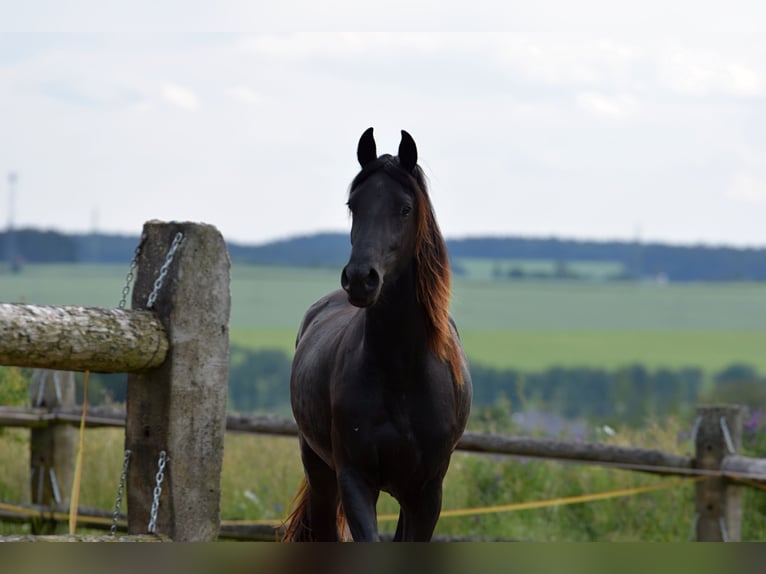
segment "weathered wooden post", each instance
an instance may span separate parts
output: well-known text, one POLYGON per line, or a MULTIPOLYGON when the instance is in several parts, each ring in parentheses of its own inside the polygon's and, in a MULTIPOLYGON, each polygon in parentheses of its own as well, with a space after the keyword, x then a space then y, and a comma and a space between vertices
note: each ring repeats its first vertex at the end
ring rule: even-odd
MULTIPOLYGON (((696 541, 741 541, 742 507, 742 491, 741 487, 723 477, 712 476, 696 483, 696 541)), ((695 444, 695 468, 706 470, 721 471, 724 458, 735 453, 741 448, 744 408, 738 405, 700 406, 697 413, 695 444)))
POLYGON ((169 349, 165 362, 159 368, 128 376, 126 447, 131 453, 127 484, 128 498, 129 534, 148 533, 155 492, 160 492, 155 531, 178 541, 211 541, 217 538, 220 519, 220 479, 223 457, 227 392, 230 297, 230 262, 225 242, 217 229, 205 224, 148 222, 144 227, 132 302, 133 310, 145 309, 150 293, 157 295, 153 308, 168 333, 169 349), (167 460, 160 485, 157 478, 162 451, 166 453, 167 460), (168 265, 171 248, 178 237, 183 237, 168 265), (155 283, 164 267, 166 274, 159 287, 155 283))
MULTIPOLYGON (((58 506, 69 502, 73 477, 77 444, 77 431, 72 425, 54 424, 31 429, 30 438, 30 498, 33 504, 45 506, 58 506)), ((30 393, 32 406, 52 411, 58 408, 75 407, 75 381, 73 372, 42 369, 34 369, 30 393)), ((44 523, 33 523, 33 531, 38 534, 53 531, 56 524, 44 523)))

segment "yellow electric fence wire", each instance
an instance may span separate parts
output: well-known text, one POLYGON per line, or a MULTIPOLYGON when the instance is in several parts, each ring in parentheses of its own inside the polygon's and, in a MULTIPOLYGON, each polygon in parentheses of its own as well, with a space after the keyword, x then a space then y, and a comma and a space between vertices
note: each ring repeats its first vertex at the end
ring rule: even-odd
MULTIPOLYGON (((507 512, 581 503, 620 497, 630 496, 647 492, 671 488, 685 483, 696 482, 707 477, 694 477, 692 478, 685 478, 643 486, 609 491, 598 493, 556 498, 544 500, 524 502, 476 508, 445 510, 441 512, 440 518, 507 512)), ((398 520, 398 514, 379 515, 378 522, 398 520)))
MULTIPOLYGON (((31 508, 0 502, 0 511, 4 511, 20 515, 32 517, 38 517, 50 520, 63 522, 69 520, 70 516, 68 512, 39 510, 39 508, 31 508)), ((78 523, 85 525, 111 525, 113 517, 90 516, 78 514, 78 523)), ((119 522, 124 523, 124 519, 119 522)))
POLYGON ((755 481, 744 478, 738 478, 734 477, 733 480, 756 489, 766 491, 766 484, 757 482, 755 481))
MULTIPOLYGON (((567 497, 561 497, 550 499, 474 508, 446 510, 441 511, 441 518, 450 517, 476 515, 534 509, 547 507, 580 503, 634 495, 657 490, 668 489, 684 484, 696 482, 708 478, 706 475, 667 481, 644 486, 567 497)), ((274 520, 222 520, 220 525, 280 525, 284 521, 274 520)), ((378 515, 378 522, 398 520, 399 514, 378 515)))
MULTIPOLYGON (((441 512, 440 518, 479 515, 535 509, 596 501, 629 496, 676 487, 688 483, 694 483, 711 477, 706 475, 688 477, 642 486, 574 496, 473 508, 445 510, 441 512)), ((85 375, 83 412, 80 430, 80 443, 78 452, 69 513, 55 512, 48 512, 0 502, 0 510, 31 516, 41 516, 56 520, 69 520, 70 534, 74 534, 77 521, 77 505, 79 497, 84 441, 84 424, 87 406, 87 397, 88 371, 85 375)), ((272 519, 250 520, 222 519, 221 526, 254 525, 264 525, 277 527, 284 524, 284 520, 272 519)), ((717 476, 726 476, 735 481, 760 490, 766 490, 765 484, 720 472, 717 476)), ((112 519, 104 517, 83 517, 83 521, 92 524, 110 524, 112 519)), ((386 514, 378 516, 378 522, 398 520, 399 514, 386 514)))
MULTIPOLYGON (((690 484, 709 478, 708 476, 694 476, 643 486, 568 497, 561 497, 550 499, 474 508, 463 509, 443 510, 441 514, 441 518, 450 517, 480 515, 493 513, 517 511, 588 502, 613 498, 630 496, 647 492, 668 489, 685 484, 690 484)), ((69 514, 60 512, 47 512, 6 503, 0 502, 0 510, 30 516, 40 516, 55 520, 65 520, 71 517, 71 509, 69 514)), ((220 521, 222 526, 233 526, 262 525, 278 527, 285 522, 277 519, 245 520, 225 519, 220 521)), ((110 524, 112 519, 105 517, 83 517, 82 522, 92 524, 110 524)), ((733 479, 737 481, 762 490, 766 490, 766 485, 745 479, 733 479)), ((377 519, 382 522, 398 519, 398 514, 380 515, 377 519)))
POLYGON ((78 452, 77 454, 71 493, 69 515, 69 534, 74 536, 76 529, 82 471, 84 447, 85 427, 88 400, 88 391, 89 371, 86 370, 84 376, 84 384, 82 413, 80 426, 78 452))

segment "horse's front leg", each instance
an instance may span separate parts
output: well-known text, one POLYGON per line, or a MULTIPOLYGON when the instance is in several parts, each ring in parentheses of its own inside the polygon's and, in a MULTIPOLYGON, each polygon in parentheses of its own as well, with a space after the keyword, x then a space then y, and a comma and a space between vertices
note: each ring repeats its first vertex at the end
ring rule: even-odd
POLYGON ((344 467, 338 471, 338 484, 344 513, 354 541, 379 541, 376 507, 379 490, 370 485, 354 468, 344 467))
POLYGON ((438 480, 434 480, 425 486, 421 492, 402 501, 399 523, 397 530, 397 540, 406 541, 430 541, 440 515, 442 502, 442 481, 441 476, 438 480))

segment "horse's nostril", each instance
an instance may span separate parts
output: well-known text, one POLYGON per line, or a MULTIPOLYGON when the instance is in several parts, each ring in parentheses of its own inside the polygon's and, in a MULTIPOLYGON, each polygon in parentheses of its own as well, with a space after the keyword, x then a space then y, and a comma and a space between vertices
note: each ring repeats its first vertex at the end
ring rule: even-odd
POLYGON ((341 285, 344 290, 348 291, 350 283, 348 277, 347 272, 345 267, 342 271, 341 278, 341 285))
POLYGON ((371 269, 368 274, 365 280, 365 286, 371 291, 376 290, 380 282, 379 274, 375 269, 371 269))
POLYGON ((374 267, 370 267, 366 265, 355 265, 349 264, 343 270, 341 274, 341 286, 349 295, 357 300, 363 300, 375 294, 380 287, 381 281, 380 274, 374 267))

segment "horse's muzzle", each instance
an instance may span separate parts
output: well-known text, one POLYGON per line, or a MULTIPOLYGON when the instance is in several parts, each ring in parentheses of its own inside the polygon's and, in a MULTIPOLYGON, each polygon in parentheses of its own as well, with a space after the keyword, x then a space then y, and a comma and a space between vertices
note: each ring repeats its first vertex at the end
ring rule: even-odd
POLYGON ((349 302, 353 305, 359 307, 367 307, 375 303, 380 292, 381 284, 380 274, 375 268, 368 266, 349 263, 343 270, 341 276, 341 285, 348 295, 349 302))

